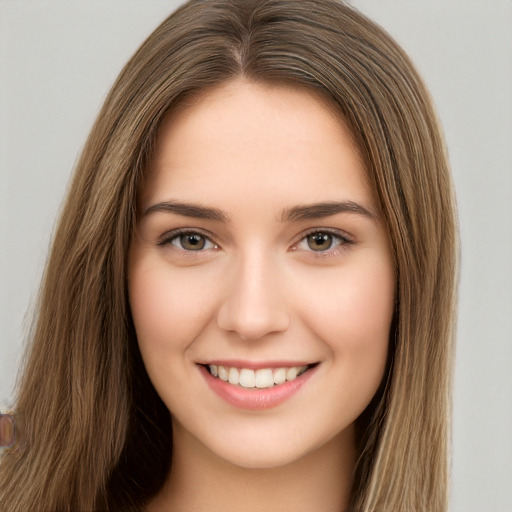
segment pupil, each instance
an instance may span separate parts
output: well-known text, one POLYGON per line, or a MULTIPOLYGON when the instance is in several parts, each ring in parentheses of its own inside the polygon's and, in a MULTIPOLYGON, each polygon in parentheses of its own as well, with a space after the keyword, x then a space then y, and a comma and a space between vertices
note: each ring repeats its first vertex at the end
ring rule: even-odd
POLYGON ((309 248, 315 251, 319 251, 326 250, 330 248, 332 244, 332 235, 325 233, 316 233, 308 236, 308 244, 309 248))
POLYGON ((183 235, 180 240, 182 247, 188 250, 199 250, 203 248, 205 244, 204 237, 196 234, 189 235, 183 235))

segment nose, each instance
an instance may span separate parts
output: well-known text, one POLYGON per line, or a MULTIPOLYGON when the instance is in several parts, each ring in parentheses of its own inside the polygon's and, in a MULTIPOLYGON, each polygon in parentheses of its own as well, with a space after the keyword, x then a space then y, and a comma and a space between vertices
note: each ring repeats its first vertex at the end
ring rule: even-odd
POLYGON ((228 281, 218 313, 217 322, 219 327, 225 331, 234 333, 243 340, 258 340, 271 333, 278 333, 286 331, 290 324, 290 317, 284 292, 278 269, 265 258, 253 256, 240 263, 230 274, 228 281))

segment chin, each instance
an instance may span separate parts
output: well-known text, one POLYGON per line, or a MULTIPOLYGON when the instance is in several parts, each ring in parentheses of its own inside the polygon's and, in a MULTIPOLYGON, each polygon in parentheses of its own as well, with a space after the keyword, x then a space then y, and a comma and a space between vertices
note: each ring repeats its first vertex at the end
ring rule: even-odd
POLYGON ((228 434, 221 440, 213 440, 206 448, 218 458, 238 468, 250 470, 263 470, 276 469, 313 458, 317 455, 324 454, 328 451, 339 450, 343 451, 347 446, 352 446, 353 440, 353 428, 349 427, 341 432, 328 431, 320 432, 315 436, 308 436, 308 432, 299 428, 292 433, 290 427, 284 432, 280 430, 273 432, 255 428, 252 432, 240 428, 240 432, 245 434, 237 437, 235 432, 228 434))
POLYGON ((285 451, 275 450, 271 448, 267 449, 261 445, 255 446, 250 449, 237 447, 228 453, 217 453, 216 455, 228 463, 241 469, 248 470, 263 470, 276 469, 293 464, 304 457, 307 452, 294 450, 295 451, 285 451))

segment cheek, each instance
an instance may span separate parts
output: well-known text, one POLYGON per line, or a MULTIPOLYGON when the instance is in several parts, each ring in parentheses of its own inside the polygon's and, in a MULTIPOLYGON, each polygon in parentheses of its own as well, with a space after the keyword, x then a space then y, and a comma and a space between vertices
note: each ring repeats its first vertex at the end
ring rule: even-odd
POLYGON ((169 268, 161 269, 162 265, 146 265, 142 263, 130 274, 129 289, 130 305, 140 348, 144 358, 151 356, 155 358, 178 351, 184 351, 193 340, 207 321, 210 308, 204 301, 213 295, 205 289, 208 285, 204 278, 193 272, 171 272, 169 268))
MULTIPOLYGON (((314 280, 310 280, 302 290, 309 298, 302 308, 301 314, 308 330, 324 347, 324 366, 325 376, 323 392, 316 395, 314 399, 319 411, 323 411, 325 420, 324 427, 332 436, 353 423, 367 407, 377 391, 385 375, 389 343, 389 337, 394 308, 395 281, 392 263, 389 258, 378 259, 369 254, 368 258, 355 258, 342 267, 335 268, 328 272, 317 273, 314 280)), ((305 428, 315 428, 315 418, 307 417, 305 428)))
POLYGON ((333 269, 333 274, 326 273, 322 278, 323 282, 316 281, 315 286, 310 286, 309 290, 315 290, 304 311, 304 315, 308 320, 310 327, 316 331, 319 337, 325 340, 334 359, 340 358, 344 360, 359 359, 359 364, 371 364, 381 368, 386 360, 390 328, 394 309, 395 278, 390 260, 369 257, 358 261, 358 265, 348 265, 344 268, 333 269))

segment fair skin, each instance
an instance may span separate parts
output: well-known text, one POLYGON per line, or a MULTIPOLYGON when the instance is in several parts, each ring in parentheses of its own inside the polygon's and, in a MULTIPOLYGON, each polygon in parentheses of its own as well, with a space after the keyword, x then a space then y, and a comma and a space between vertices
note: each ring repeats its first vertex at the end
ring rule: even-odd
POLYGON ((152 384, 171 412, 174 444, 172 467, 164 488, 148 507, 148 511, 219 511, 223 510, 328 511, 343 511, 348 503, 355 461, 354 422, 374 396, 385 371, 395 286, 393 263, 387 234, 374 196, 368 184, 359 151, 341 118, 320 99, 302 90, 251 83, 240 79, 206 92, 165 120, 160 130, 155 154, 140 196, 138 229, 129 253, 129 294, 140 350, 152 384))

